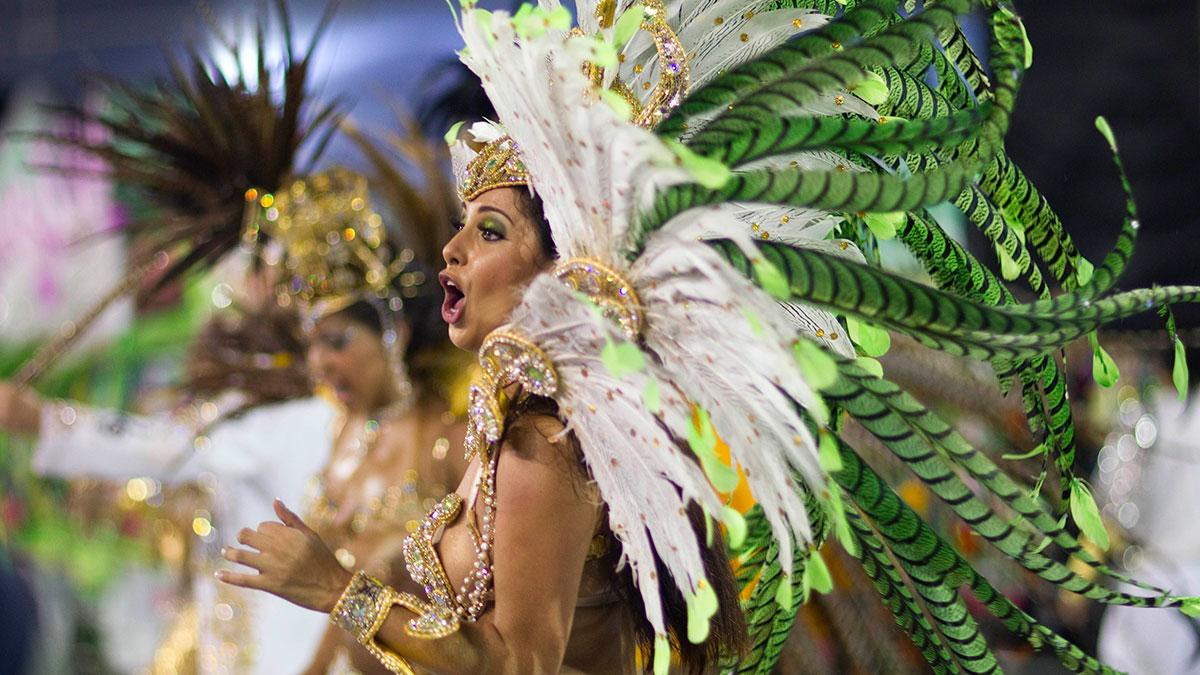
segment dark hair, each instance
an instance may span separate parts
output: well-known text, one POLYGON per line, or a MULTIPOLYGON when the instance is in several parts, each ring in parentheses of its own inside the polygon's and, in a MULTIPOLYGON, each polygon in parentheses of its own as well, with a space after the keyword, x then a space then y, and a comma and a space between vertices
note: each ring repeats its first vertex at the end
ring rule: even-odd
POLYGON ((419 81, 416 112, 417 122, 428 137, 440 138, 454 123, 471 120, 496 119, 496 112, 478 77, 456 57, 448 57, 434 64, 419 81))
POLYGON ((190 394, 203 397, 213 396, 232 389, 242 390, 250 396, 252 405, 283 401, 308 396, 311 392, 311 384, 305 362, 306 342, 297 313, 272 304, 268 307, 254 312, 239 309, 216 315, 202 328, 190 346, 187 358, 185 387, 190 394))
MULTIPOLYGON (((705 544, 708 530, 703 509, 695 503, 688 505, 687 514, 693 534, 701 544, 701 557, 706 577, 718 599, 718 611, 711 619, 709 635, 704 642, 695 645, 687 637, 688 610, 686 601, 661 558, 655 553, 656 575, 670 639, 674 650, 680 656, 683 672, 697 675, 714 669, 723 657, 743 655, 748 647, 748 635, 744 612, 741 608, 739 593, 723 537, 714 535, 711 544, 705 544)), ((631 566, 627 565, 617 570, 622 550, 608 526, 606 510, 602 534, 609 544, 600 562, 606 569, 614 570, 613 589, 622 599, 632 625, 636 644, 642 653, 649 653, 654 644, 655 629, 646 617, 644 602, 636 584, 631 566)), ((534 414, 560 417, 557 403, 551 399, 535 396, 527 396, 509 411, 505 428, 510 430, 516 418, 526 414, 534 414)), ((567 437, 575 453, 574 460, 584 478, 589 479, 577 438, 572 431, 567 437)), ((651 668, 652 660, 646 659, 646 672, 651 668)))
MULTIPOLYGON (((748 647, 748 636, 745 616, 741 608, 739 593, 723 538, 719 535, 713 536, 711 545, 704 544, 706 536, 705 514, 700 506, 694 503, 688 506, 688 518, 694 535, 701 544, 701 557, 707 580, 718 598, 718 610, 711 620, 709 636, 704 642, 695 645, 687 637, 688 613, 686 601, 661 558, 655 552, 655 562, 660 594, 673 649, 679 654, 684 673, 697 674, 708 672, 718 665, 723 657, 743 655, 748 647)), ((616 585, 632 615, 635 637, 640 650, 647 654, 652 648, 655 636, 654 629, 646 617, 643 599, 635 584, 632 568, 627 565, 617 572, 616 585)), ((602 561, 616 567, 621 551, 609 532, 611 544, 602 561)))
POLYGON ((518 201, 524 215, 530 219, 536 226, 542 253, 551 260, 557 257, 557 251, 548 221, 545 216, 543 199, 525 189, 520 189, 518 201))

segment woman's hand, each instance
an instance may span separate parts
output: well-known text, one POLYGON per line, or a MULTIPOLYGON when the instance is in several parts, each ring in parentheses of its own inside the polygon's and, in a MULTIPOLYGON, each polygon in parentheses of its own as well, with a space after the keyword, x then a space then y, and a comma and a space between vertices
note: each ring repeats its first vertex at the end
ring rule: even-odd
POLYGON ((0 381, 0 430, 28 436, 33 436, 38 434, 40 426, 42 400, 36 393, 7 381, 0 381))
POLYGON ((226 547, 222 552, 225 559, 255 569, 259 574, 245 574, 222 570, 217 572, 217 578, 224 583, 268 592, 302 607, 326 613, 331 612, 353 575, 344 569, 318 535, 280 501, 275 499, 274 509, 281 522, 263 522, 255 529, 242 529, 238 536, 238 542, 250 548, 226 547))

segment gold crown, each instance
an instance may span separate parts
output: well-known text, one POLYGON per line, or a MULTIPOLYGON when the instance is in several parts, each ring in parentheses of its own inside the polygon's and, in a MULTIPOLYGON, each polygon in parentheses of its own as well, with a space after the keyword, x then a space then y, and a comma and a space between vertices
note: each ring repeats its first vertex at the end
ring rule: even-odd
POLYGON ((420 272, 406 272, 405 267, 413 260, 413 251, 405 249, 395 254, 387 242, 382 217, 370 206, 368 182, 365 177, 343 168, 335 168, 295 181, 275 194, 246 193, 247 201, 255 201, 259 217, 248 227, 248 233, 260 230, 282 246, 285 266, 290 274, 278 290, 279 299, 285 304, 295 297, 307 303, 322 314, 347 306, 355 301, 372 297, 386 299, 394 297, 393 281, 399 278, 403 295, 412 296, 424 279, 420 272))
POLYGON ((530 185, 529 174, 516 143, 507 135, 488 143, 472 158, 458 178, 458 191, 463 202, 472 200, 484 192, 495 188, 530 185))

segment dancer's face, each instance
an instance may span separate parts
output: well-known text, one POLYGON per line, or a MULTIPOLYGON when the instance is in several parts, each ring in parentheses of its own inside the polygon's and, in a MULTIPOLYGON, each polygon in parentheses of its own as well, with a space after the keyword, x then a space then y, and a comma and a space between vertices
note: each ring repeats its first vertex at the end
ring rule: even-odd
POLYGON ((310 371, 318 384, 329 387, 343 405, 352 412, 369 413, 388 404, 395 389, 381 336, 370 327, 345 315, 336 313, 318 320, 311 335, 307 359, 310 371))
POLYGON ((535 276, 551 264, 551 257, 543 250, 537 225, 527 212, 528 193, 524 187, 490 189, 465 205, 465 218, 461 228, 442 250, 447 268, 438 276, 446 293, 441 315, 449 326, 449 338, 462 350, 477 351, 488 334, 507 322, 524 289, 535 276))

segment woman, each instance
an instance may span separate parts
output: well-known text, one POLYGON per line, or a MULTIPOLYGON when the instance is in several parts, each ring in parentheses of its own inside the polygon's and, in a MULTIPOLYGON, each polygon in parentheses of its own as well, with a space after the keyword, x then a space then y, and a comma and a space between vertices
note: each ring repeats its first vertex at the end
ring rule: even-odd
MULTIPOLYGON (((642 618, 630 576, 616 573, 616 543, 604 525, 604 507, 551 401, 531 396, 515 406, 495 467, 494 570, 496 581, 493 604, 497 608, 451 639, 433 642, 407 637, 400 621, 386 623, 379 638, 413 661, 438 672, 467 672, 482 667, 520 672, 556 672, 560 667, 589 672, 632 672, 638 640, 652 634, 642 618)), ((538 203, 525 188, 497 187, 468 202, 463 225, 443 250, 447 268, 439 277, 447 290, 442 312, 455 346, 477 353, 486 337, 506 322, 520 298, 520 290, 554 263, 552 243, 538 203)), ((303 578, 278 579, 292 590, 303 584, 305 594, 289 596, 303 606, 329 613, 352 576, 328 551, 318 528, 311 529, 277 500, 275 508, 285 527, 271 522, 239 534, 239 542, 263 551, 286 551, 295 556, 279 562, 278 571, 302 572, 287 565, 304 560, 303 578)), ((459 517, 447 526, 439 546, 449 579, 463 579, 478 561, 471 531, 480 521, 489 528, 485 501, 473 496, 481 474, 489 469, 475 457, 455 493, 473 507, 474 516, 459 517)), ((728 611, 718 622, 719 639, 687 653, 687 665, 699 672, 713 665, 719 648, 740 648, 743 627, 728 566, 719 542, 710 549, 707 566, 728 611)), ((263 579, 221 571, 221 580, 258 589, 276 569, 262 568, 263 579)), ((263 558, 243 549, 228 548, 226 554, 231 561, 252 564, 263 558)), ((674 604, 673 626, 685 633, 686 618, 681 597, 674 604)), ((410 578, 392 580, 398 589, 421 592, 410 578)))
MULTIPOLYGON (((1081 296, 1000 309, 963 279, 1000 284, 924 219, 923 208, 972 185, 972 172, 995 159, 1024 59, 1021 25, 1006 7, 992 10, 994 82, 975 78, 990 104, 937 121, 965 128, 934 139, 924 120, 881 118, 873 106, 902 99, 934 57, 955 58, 935 47, 930 35, 959 35, 955 15, 969 3, 948 0, 906 19, 886 3, 858 3, 837 19, 746 2, 581 2, 575 30, 567 9, 550 0, 512 14, 465 10, 461 58, 479 75, 504 127, 472 127, 479 148, 458 148, 465 226, 445 248, 443 313, 455 344, 478 351, 483 375, 473 388, 466 446, 474 461, 462 486, 437 506, 404 545, 409 578, 393 589, 361 572, 350 575, 298 516, 276 501, 279 522, 244 531, 225 555, 259 574, 220 573, 226 583, 263 590, 326 613, 395 672, 628 671, 636 666, 629 642, 653 643, 652 669, 666 674, 674 651, 689 671, 705 670, 726 656, 741 668, 768 669, 804 595, 832 584, 817 548, 833 533, 860 560, 894 615, 936 671, 992 672, 998 665, 958 593, 964 586, 1014 632, 1082 671, 1102 665, 1016 607, 916 515, 864 461, 841 426, 842 411, 858 419, 979 533, 1028 570, 1104 603, 1197 607, 1198 600, 1163 594, 1140 598, 1109 592, 1039 553, 1053 540, 1081 563, 1112 576, 1060 528, 1052 511, 856 354, 880 352, 879 325, 915 336, 925 345, 990 361, 1016 359, 1023 378, 1046 351, 1147 306, 1199 297, 1200 288, 1171 288, 1101 297, 1125 259, 1112 256, 1081 296), (960 297, 849 260, 852 242, 824 239, 835 226, 870 245, 901 227, 928 227, 921 256, 960 297), (583 620, 593 584, 607 585, 632 615, 624 627, 583 620), (749 648, 715 519, 724 525, 738 556, 753 644, 749 648), (740 472, 758 503, 744 515, 725 507, 716 491, 735 488, 740 472), (929 145, 949 153, 896 169, 894 151, 924 153, 929 145), (996 513, 956 472, 964 471, 1013 512, 996 513), (826 24, 754 61, 738 63, 802 29, 826 24), (841 325, 817 307, 848 315, 854 347, 841 325), (894 65, 895 88, 873 70, 894 65), (733 467, 716 452, 718 437, 727 442, 733 467), (771 298, 786 301, 793 326, 771 298)), ((1032 194, 1023 184, 997 192, 1006 199, 1032 194)))
MULTIPOLYGON (((347 569, 365 568, 384 579, 396 579, 402 558, 400 544, 434 502, 462 477, 465 462, 449 448, 462 442, 462 426, 448 409, 455 382, 463 373, 447 372, 464 364, 444 354, 442 333, 435 317, 437 302, 413 251, 392 245, 382 227, 382 219, 369 208, 367 180, 346 170, 336 169, 300 180, 274 196, 262 219, 263 229, 282 247, 289 278, 278 287, 282 303, 299 302, 310 330, 309 365, 319 385, 334 395, 342 408, 334 427, 332 455, 310 483, 305 506, 310 522, 335 551, 336 560, 347 569)), ((381 669, 377 661, 340 631, 328 630, 307 668, 307 672, 371 672, 381 669)))

